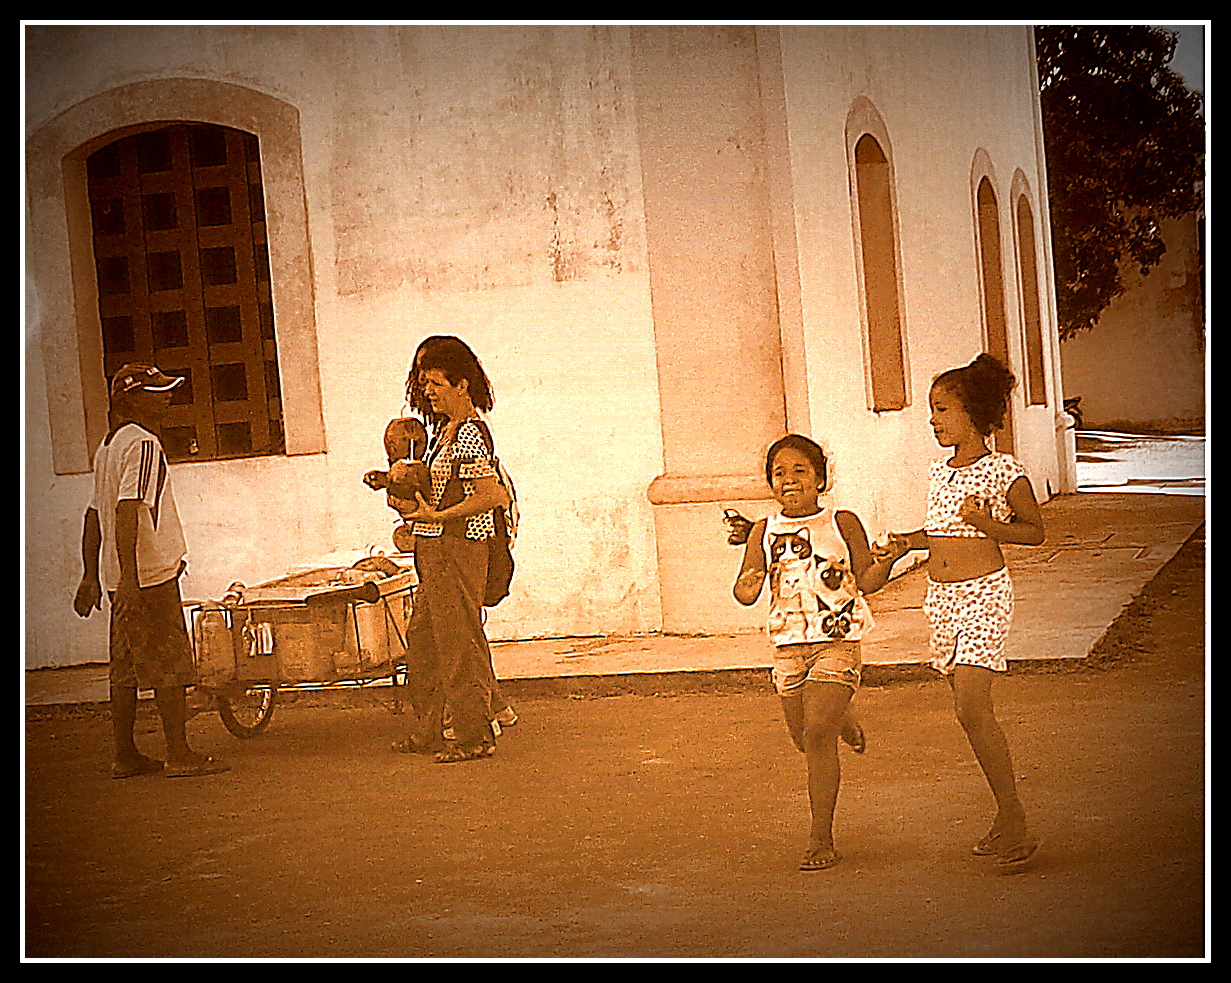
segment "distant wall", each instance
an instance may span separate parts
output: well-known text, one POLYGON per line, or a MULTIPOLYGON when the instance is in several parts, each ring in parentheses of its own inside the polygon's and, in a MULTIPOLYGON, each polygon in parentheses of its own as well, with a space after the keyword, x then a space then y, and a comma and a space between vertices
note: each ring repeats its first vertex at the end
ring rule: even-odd
POLYGON ((1094 328, 1060 344, 1065 398, 1080 396, 1084 425, 1096 429, 1158 430, 1169 431, 1203 430, 1205 425, 1205 345, 1198 223, 1196 213, 1162 223, 1167 249, 1160 264, 1144 277, 1136 276, 1128 291, 1113 302, 1094 328))

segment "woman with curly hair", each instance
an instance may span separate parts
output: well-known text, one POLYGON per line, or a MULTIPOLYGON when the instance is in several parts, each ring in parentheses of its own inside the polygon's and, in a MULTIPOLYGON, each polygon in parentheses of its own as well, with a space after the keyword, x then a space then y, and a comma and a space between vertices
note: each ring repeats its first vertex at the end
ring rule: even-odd
POLYGON ((480 415, 494 407, 493 389, 477 357, 462 340, 448 335, 425 338, 415 353, 406 387, 408 403, 426 422, 430 437, 426 459, 432 481, 429 496, 416 492, 414 506, 401 513, 414 532, 415 563, 419 580, 408 638, 408 684, 418 720, 408 738, 393 745, 398 751, 434 753, 439 763, 476 760, 493 754, 500 719, 507 725, 517 720, 497 687, 483 622, 483 608, 488 562, 488 540, 495 535, 494 509, 506 507, 511 499, 499 479, 490 431, 480 415), (444 739, 446 706, 453 739, 444 739))

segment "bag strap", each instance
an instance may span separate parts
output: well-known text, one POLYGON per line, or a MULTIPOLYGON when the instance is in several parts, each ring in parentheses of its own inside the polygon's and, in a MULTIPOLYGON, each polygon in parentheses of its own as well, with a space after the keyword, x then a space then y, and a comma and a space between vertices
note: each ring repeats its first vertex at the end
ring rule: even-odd
POLYGON ((511 546, 516 533, 511 521, 512 511, 515 506, 516 495, 511 478, 505 473, 495 452, 494 438, 487 423, 480 418, 474 421, 490 451, 493 468, 495 470, 498 482, 504 487, 509 497, 509 504, 505 506, 498 506, 493 509, 493 520, 498 538, 508 539, 511 546))
MULTIPOLYGON (((469 421, 475 424, 489 452, 498 481, 503 486, 499 461, 495 454, 494 439, 487 423, 480 418, 469 421)), ((493 509, 493 520, 498 536, 508 536, 508 528, 504 507, 498 506, 493 509)), ((458 482, 457 493, 460 493, 460 470, 462 462, 455 457, 451 462, 449 485, 458 482)), ((464 519, 445 524, 446 528, 453 526, 456 534, 464 536, 465 525, 468 520, 464 519)), ((441 497, 442 504, 448 497, 448 487, 441 497)), ((511 496, 513 490, 507 489, 511 496)))
POLYGON ((493 467, 499 472, 499 460, 496 456, 493 436, 487 423, 480 418, 476 418, 473 422, 479 430, 489 451, 493 463, 493 467))

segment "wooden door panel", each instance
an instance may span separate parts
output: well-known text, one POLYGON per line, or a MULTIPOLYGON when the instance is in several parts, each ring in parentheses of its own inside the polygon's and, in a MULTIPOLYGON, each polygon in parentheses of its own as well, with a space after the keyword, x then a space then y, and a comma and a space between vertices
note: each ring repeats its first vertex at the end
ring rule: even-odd
POLYGON ((119 140, 92 155, 87 166, 106 371, 108 377, 127 361, 149 361, 188 380, 176 393, 163 433, 171 461, 284 452, 277 375, 277 349, 270 289, 257 138, 232 129, 201 124, 178 124, 119 140))

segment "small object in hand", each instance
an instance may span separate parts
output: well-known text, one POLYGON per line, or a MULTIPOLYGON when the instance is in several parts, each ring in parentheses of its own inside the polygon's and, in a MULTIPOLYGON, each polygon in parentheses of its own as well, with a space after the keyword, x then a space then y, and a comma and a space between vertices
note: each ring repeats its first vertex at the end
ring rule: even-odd
POLYGON ((963 501, 959 509, 959 516, 969 522, 970 518, 990 511, 990 507, 988 501, 980 496, 972 495, 968 495, 963 501))
POLYGON ((746 543, 753 527, 753 523, 734 509, 724 509, 723 516, 729 530, 728 543, 732 545, 742 545, 746 543))

